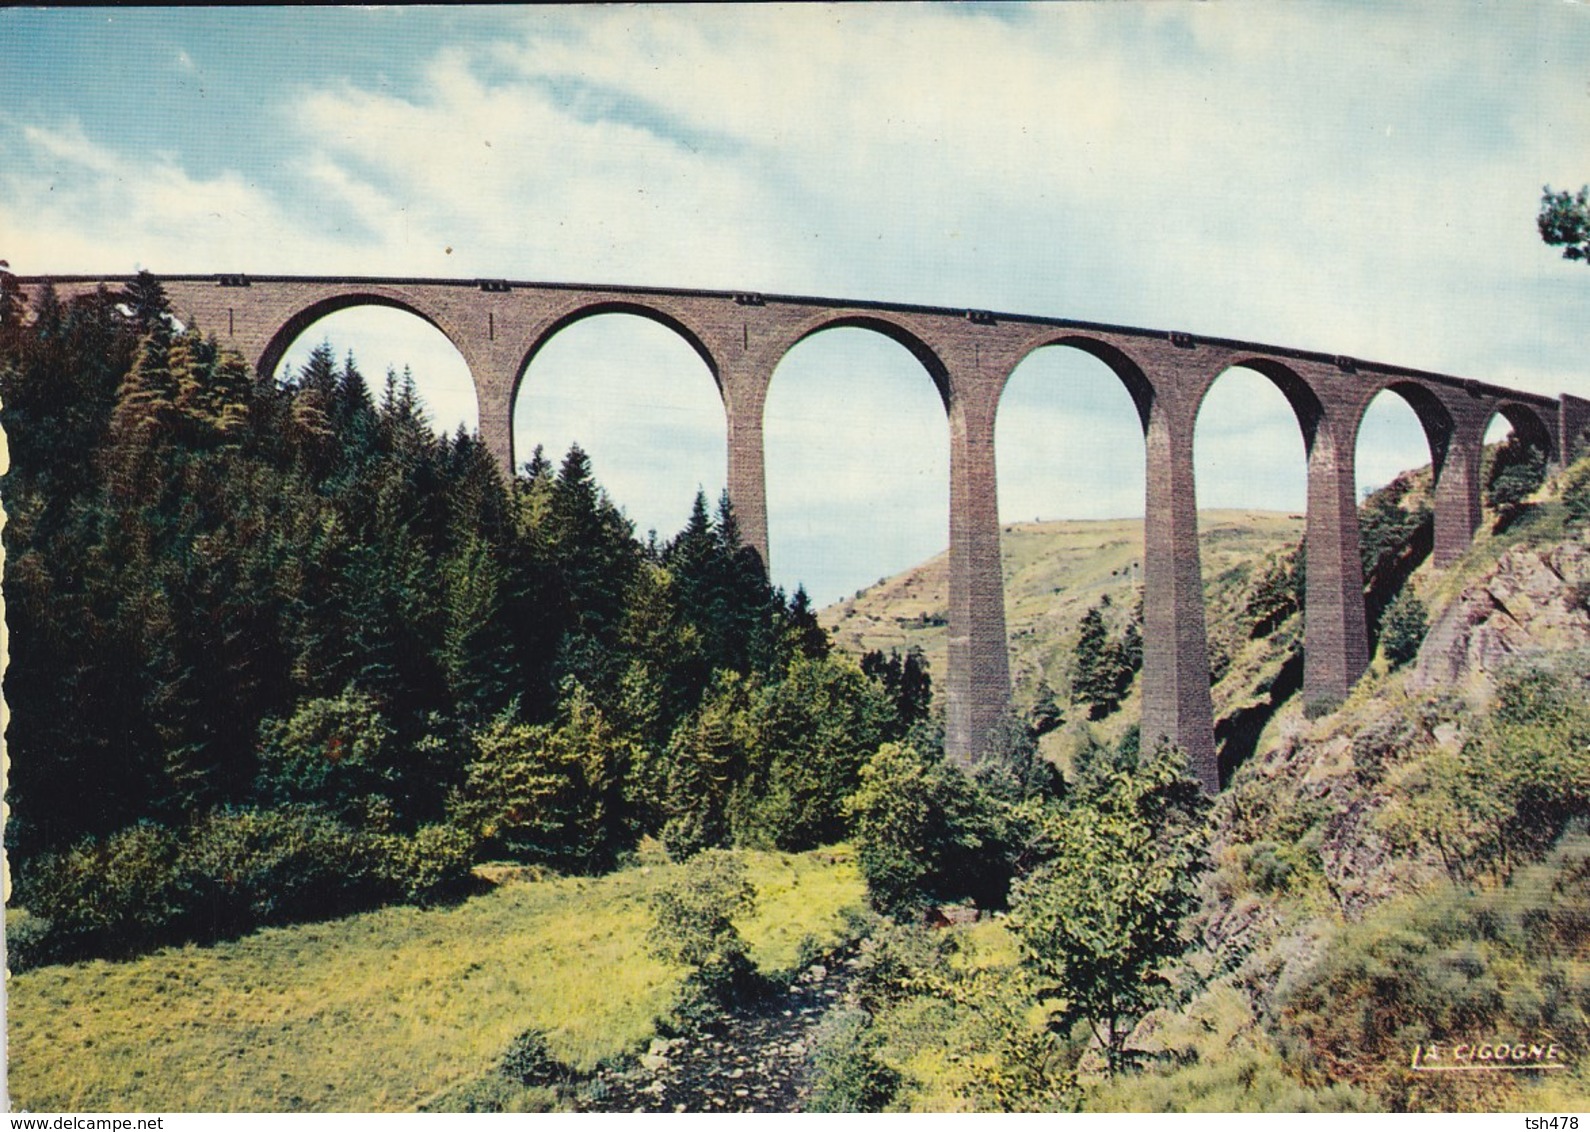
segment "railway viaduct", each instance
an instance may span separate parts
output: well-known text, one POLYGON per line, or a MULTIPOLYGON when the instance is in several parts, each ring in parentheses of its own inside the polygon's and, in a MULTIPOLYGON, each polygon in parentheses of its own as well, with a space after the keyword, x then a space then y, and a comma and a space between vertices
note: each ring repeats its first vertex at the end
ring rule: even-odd
MULTIPOLYGON (((1193 436, 1197 409, 1212 382, 1233 365, 1255 370, 1277 384, 1296 414, 1308 453, 1304 694, 1311 701, 1346 695, 1369 663, 1355 493, 1354 454, 1360 420, 1375 395, 1388 388, 1407 400, 1424 428, 1435 471, 1435 565, 1442 568, 1461 556, 1480 522, 1480 464, 1485 428, 1498 412, 1558 463, 1571 456, 1590 420, 1590 401, 1520 392, 1489 383, 1324 354, 1186 334, 991 312, 760 294, 486 280, 185 275, 159 277, 176 315, 240 352, 260 373, 272 373, 298 334, 329 313, 354 306, 381 305, 411 312, 439 329, 465 358, 476 388, 481 438, 507 474, 515 467, 510 418, 519 382, 536 353, 559 331, 584 318, 617 311, 653 319, 681 335, 702 358, 717 384, 727 418, 728 489, 745 538, 767 560, 767 527, 762 412, 773 372, 787 352, 807 337, 833 327, 866 327, 907 347, 939 391, 950 424, 950 592, 946 743, 953 758, 974 758, 1009 703, 1010 685, 1002 587, 994 428, 1001 393, 1014 369, 1033 351, 1052 345, 1074 346, 1105 362, 1130 392, 1146 438, 1142 735, 1146 741, 1165 737, 1183 746, 1206 790, 1218 790, 1194 491, 1193 436)), ((25 293, 49 281, 64 298, 102 286, 119 291, 126 276, 16 277, 25 293)))

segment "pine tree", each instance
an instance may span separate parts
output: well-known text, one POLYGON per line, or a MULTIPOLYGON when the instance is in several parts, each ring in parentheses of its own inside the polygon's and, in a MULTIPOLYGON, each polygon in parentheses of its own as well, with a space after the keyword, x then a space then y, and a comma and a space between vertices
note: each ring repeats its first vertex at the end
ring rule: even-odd
POLYGON ((163 288, 155 277, 147 271, 141 271, 124 287, 120 297, 128 312, 127 317, 137 335, 144 337, 152 336, 163 342, 171 333, 171 311, 163 288))
POLYGON ((1116 709, 1130 684, 1134 670, 1129 658, 1134 651, 1140 659, 1141 641, 1130 636, 1124 642, 1112 640, 1104 614, 1111 604, 1106 594, 1098 605, 1090 608, 1081 621, 1075 653, 1075 667, 1072 688, 1073 700, 1089 705, 1089 718, 1100 719, 1116 709))
POLYGON ((484 537, 470 531, 462 536, 456 550, 441 565, 441 580, 446 611, 439 658, 455 708, 479 720, 490 716, 503 708, 511 691, 512 652, 500 618, 501 572, 484 537))

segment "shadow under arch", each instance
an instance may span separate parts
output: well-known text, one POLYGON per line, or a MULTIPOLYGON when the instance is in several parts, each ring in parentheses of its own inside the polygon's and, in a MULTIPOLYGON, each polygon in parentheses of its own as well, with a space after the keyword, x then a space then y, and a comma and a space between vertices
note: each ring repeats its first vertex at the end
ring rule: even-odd
POLYGON ((263 378, 274 378, 281 362, 294 342, 314 324, 331 315, 358 307, 382 307, 400 311, 418 318, 440 332, 461 356, 467 359, 468 355, 463 346, 464 337, 450 329, 439 316, 408 300, 382 292, 359 290, 329 296, 311 303, 286 319, 269 339, 256 365, 256 372, 263 378))

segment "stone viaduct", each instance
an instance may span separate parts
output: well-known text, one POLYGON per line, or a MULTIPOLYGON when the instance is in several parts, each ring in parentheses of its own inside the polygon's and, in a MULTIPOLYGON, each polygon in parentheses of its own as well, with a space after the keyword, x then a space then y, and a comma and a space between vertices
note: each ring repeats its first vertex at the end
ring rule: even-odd
MULTIPOLYGON (((1184 747, 1207 790, 1218 789, 1194 491, 1193 437, 1196 414, 1207 389, 1230 366, 1253 369, 1277 384, 1296 414, 1307 449, 1307 574, 1304 694, 1311 701, 1346 695, 1369 660, 1353 461, 1359 423, 1372 397, 1388 388, 1405 399, 1422 422, 1436 472, 1434 564, 1442 568, 1461 556, 1480 522, 1480 461, 1485 428, 1498 412, 1558 463, 1571 455, 1590 419, 1590 401, 1520 392, 1483 382, 1325 354, 1168 332, 981 311, 743 293, 457 279, 191 276, 160 277, 175 314, 239 351, 262 373, 272 373, 295 338, 321 317, 351 306, 380 305, 408 311, 440 329, 466 360, 477 392, 480 436, 507 473, 516 465, 510 428, 514 398, 529 363, 555 333, 584 318, 615 311, 647 317, 673 329, 693 347, 714 377, 726 411, 728 486, 746 540, 767 558, 762 412, 772 376, 781 359, 801 340, 832 327, 864 327, 900 343, 918 359, 940 394, 950 424, 950 582, 947 747, 954 758, 974 758, 1007 707, 1010 691, 1002 584, 994 441, 996 412, 1005 383, 1024 358, 1047 345, 1073 346, 1105 362, 1132 395, 1146 438, 1143 706, 1143 739, 1168 738, 1184 747)), ((49 276, 63 298, 104 285, 118 291, 127 276, 49 276)), ((16 278, 25 293, 47 278, 16 278)))

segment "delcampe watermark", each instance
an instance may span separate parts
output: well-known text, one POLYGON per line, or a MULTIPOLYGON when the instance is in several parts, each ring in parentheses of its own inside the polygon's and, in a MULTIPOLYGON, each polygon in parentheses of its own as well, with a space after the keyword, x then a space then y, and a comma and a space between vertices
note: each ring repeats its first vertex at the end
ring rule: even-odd
POLYGON ((1410 1069, 1416 1072, 1480 1072, 1561 1070, 1569 1068, 1568 1051, 1563 1044, 1553 1041, 1510 1039, 1498 1037, 1490 1040, 1462 1041, 1440 1041, 1414 1045, 1410 1069))

